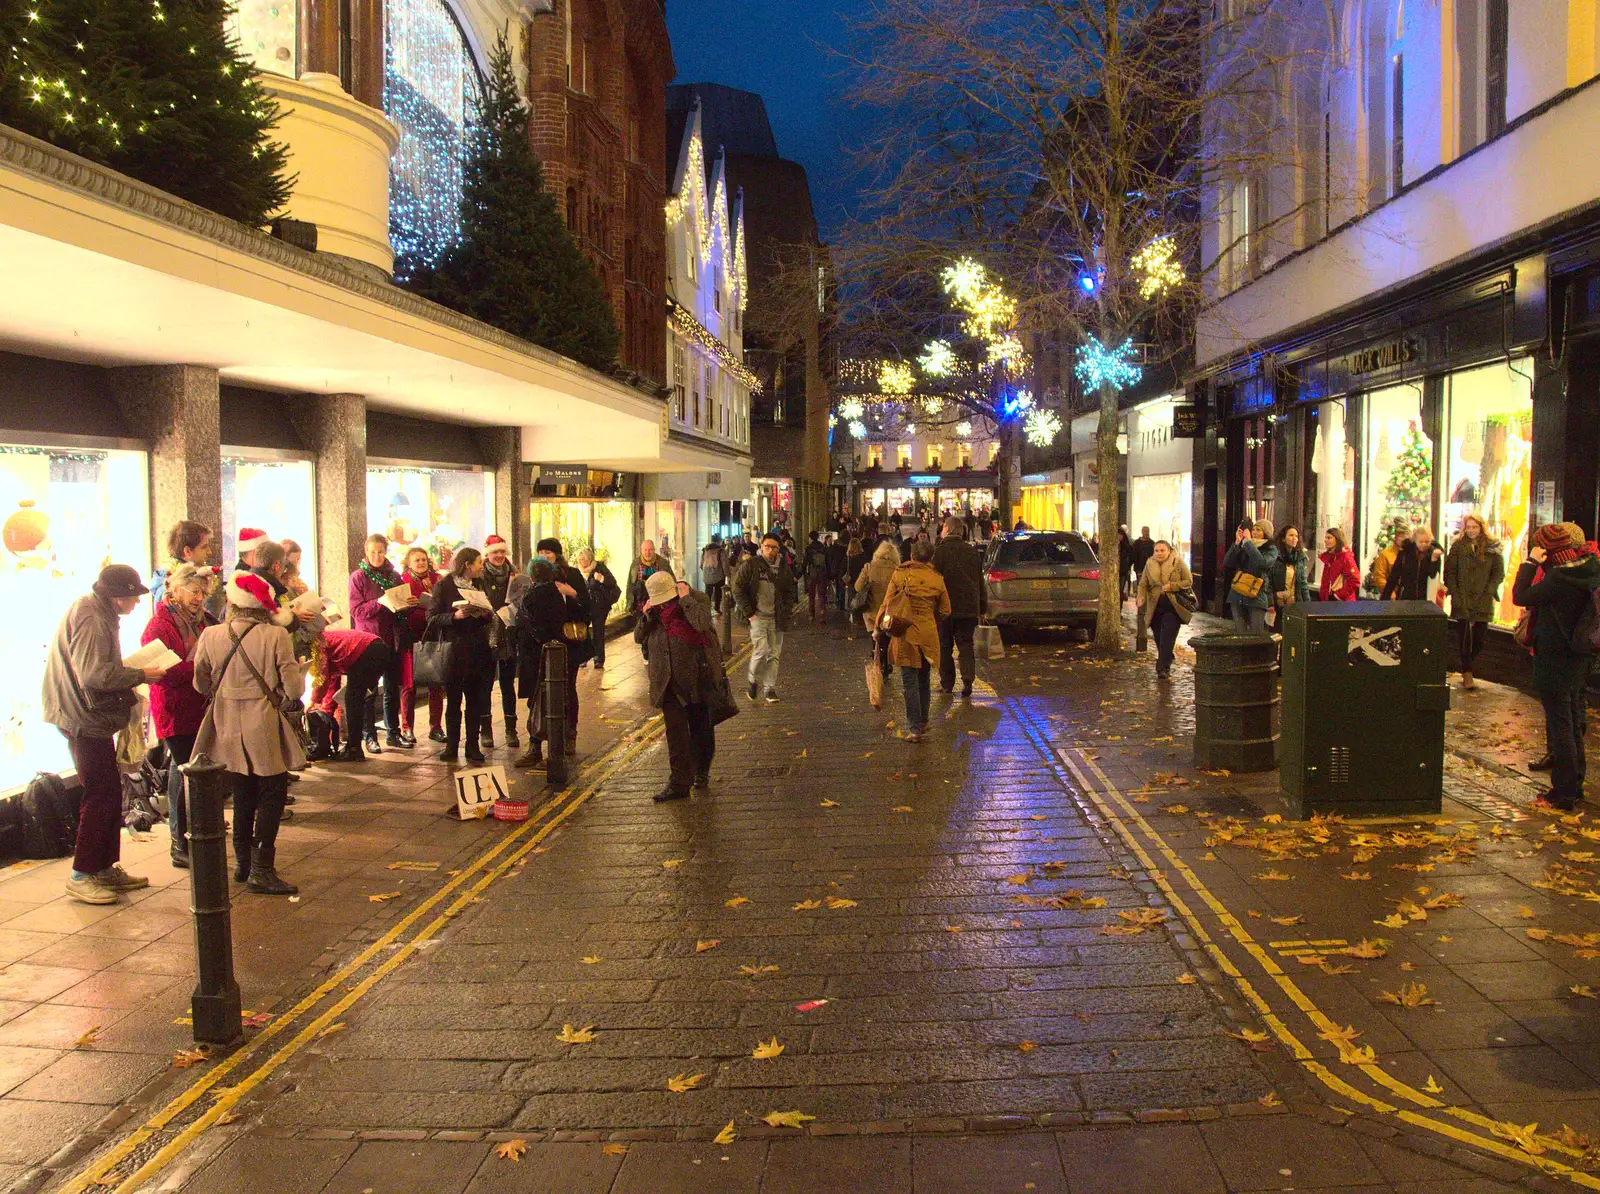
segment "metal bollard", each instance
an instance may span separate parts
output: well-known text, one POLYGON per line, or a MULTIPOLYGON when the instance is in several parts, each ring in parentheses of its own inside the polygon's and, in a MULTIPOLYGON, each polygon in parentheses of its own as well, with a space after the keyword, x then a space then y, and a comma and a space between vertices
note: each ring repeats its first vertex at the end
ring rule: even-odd
POLYGON ((179 768, 185 777, 184 792, 189 818, 191 897, 199 977, 192 996, 193 1040, 222 1045, 239 1039, 242 1034, 241 994, 234 975, 227 861, 227 834, 223 808, 230 786, 229 774, 223 766, 201 755, 179 768))
POLYGON ((731 591, 724 591, 720 614, 720 646, 724 661, 731 657, 733 649, 733 625, 735 605, 731 591))
POLYGON ((568 781, 567 760, 565 750, 567 731, 567 651, 565 645, 552 640, 543 646, 544 710, 547 755, 546 776, 548 785, 557 788, 564 787, 568 781))

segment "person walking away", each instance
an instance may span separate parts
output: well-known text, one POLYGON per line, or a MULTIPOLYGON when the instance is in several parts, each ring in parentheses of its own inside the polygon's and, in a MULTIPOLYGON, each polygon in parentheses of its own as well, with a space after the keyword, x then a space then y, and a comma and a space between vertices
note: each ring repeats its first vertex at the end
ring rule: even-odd
MULTIPOLYGON (((427 549, 412 546, 406 553, 402 578, 411 590, 414 601, 402 614, 407 644, 419 642, 425 634, 433 588, 441 578, 427 549)), ((402 734, 416 741, 416 688, 413 677, 411 652, 408 648, 399 662, 401 678, 400 705, 400 723, 402 734)), ((425 691, 430 724, 429 739, 442 744, 445 740, 444 721, 444 689, 439 686, 428 686, 425 691)), ((351 745, 358 745, 365 729, 365 723, 354 723, 359 727, 353 730, 347 723, 346 730, 351 745)))
POLYGON ((513 750, 521 746, 516 727, 518 716, 516 687, 517 653, 509 631, 497 613, 507 602, 507 590, 516 569, 509 559, 509 546, 501 536, 491 535, 486 538, 480 586, 489 598, 497 614, 489 622, 491 646, 495 659, 495 671, 480 730, 480 745, 483 750, 494 749, 492 701, 492 683, 497 678, 500 686, 502 712, 505 725, 505 745, 513 750))
POLYGON ((585 581, 589 605, 590 642, 592 647, 591 666, 596 672, 605 670, 606 628, 610 612, 621 594, 620 586, 605 563, 597 560, 592 549, 582 548, 576 558, 577 569, 585 581))
POLYGON ((456 553, 449 573, 435 586, 428 624, 428 637, 452 643, 449 677, 446 688, 446 744, 438 759, 442 762, 456 764, 463 744, 468 763, 481 766, 485 761, 477 732, 487 709, 496 667, 488 624, 495 619, 491 610, 469 602, 464 593, 475 590, 482 592, 483 557, 475 548, 466 547, 456 553))
POLYGON ((797 597, 797 586, 793 573, 781 556, 781 544, 777 536, 770 533, 763 538, 758 552, 744 561, 733 581, 734 596, 739 616, 748 622, 750 631, 751 655, 748 667, 747 695, 753 703, 761 693, 769 704, 778 702, 777 682, 784 635, 788 629, 797 597))
POLYGON ((836 608, 841 612, 845 610, 845 589, 849 555, 847 545, 836 534, 829 537, 825 545, 828 585, 832 593, 836 608))
POLYGON ((1318 557, 1322 565, 1319 587, 1319 600, 1355 601, 1359 599, 1361 583, 1359 569, 1353 553, 1347 546, 1343 533, 1339 528, 1330 528, 1325 532, 1323 550, 1318 557))
POLYGON ((1133 567, 1131 551, 1132 542, 1126 526, 1120 526, 1118 530, 1117 543, 1120 600, 1126 603, 1137 575, 1133 567))
MULTIPOLYGON (((386 591, 402 584, 402 578, 386 555, 389 544, 385 536, 373 532, 366 540, 362 563, 349 577, 348 594, 352 626, 375 636, 391 650, 391 663, 383 678, 383 705, 389 745, 395 747, 414 746, 416 740, 403 730, 400 721, 400 706, 402 682, 400 659, 409 657, 411 641, 406 620, 380 600, 386 591)), ((350 736, 362 733, 368 753, 380 753, 374 721, 364 726, 347 726, 350 736)), ((417 607, 420 603, 414 589, 400 602, 401 612, 417 607)))
POLYGON ((1444 553, 1434 543, 1431 530, 1426 527, 1416 527, 1410 538, 1400 542, 1396 555, 1389 566, 1381 592, 1382 600, 1428 600, 1427 586, 1429 580, 1439 575, 1444 553))
POLYGON ((931 701, 930 668, 939 651, 938 621, 950 617, 951 603, 944 580, 931 565, 933 549, 925 538, 913 541, 911 560, 897 567, 891 577, 877 621, 890 633, 889 660, 900 668, 908 723, 907 741, 921 742, 928 729, 931 701))
POLYGON ((1309 600, 1309 553, 1303 548, 1298 528, 1286 525, 1279 533, 1276 544, 1278 556, 1271 573, 1269 582, 1279 626, 1285 609, 1290 605, 1309 600))
POLYGON ((854 590, 859 576, 870 560, 870 554, 860 537, 850 539, 846 549, 846 560, 843 586, 846 591, 854 590))
POLYGON ((666 562, 658 555, 654 541, 646 539, 641 543, 639 553, 629 572, 627 613, 636 613, 648 599, 645 589, 645 582, 651 574, 662 569, 666 562))
POLYGON ((810 618, 814 621, 818 619, 820 607, 821 616, 825 617, 827 612, 827 592, 829 584, 827 548, 820 540, 819 531, 810 531, 802 562, 807 594, 810 618))
POLYGON ((294 895, 299 890, 276 874, 276 839, 288 796, 288 771, 305 766, 304 753, 282 710, 302 689, 305 674, 293 654, 290 632, 274 620, 275 598, 265 579, 251 574, 235 574, 228 583, 228 608, 223 622, 202 631, 194 656, 194 688, 211 696, 211 707, 197 735, 194 751, 222 764, 231 775, 233 790, 232 833, 236 859, 235 879, 257 894, 294 895))
POLYGON ((886 597, 890 580, 901 563, 898 551, 892 539, 885 538, 880 540, 869 563, 865 565, 857 577, 854 586, 857 592, 865 591, 868 595, 862 614, 863 623, 870 633, 882 674, 887 678, 892 666, 889 660, 889 636, 878 624, 878 613, 886 597))
POLYGON ((1177 594, 1188 593, 1192 597, 1193 578, 1189 567, 1166 540, 1152 542, 1152 553, 1141 572, 1136 592, 1136 600, 1139 612, 1156 643, 1156 675, 1158 680, 1170 678, 1176 642, 1181 626, 1189 622, 1193 611, 1188 604, 1179 601, 1177 594))
POLYGON ((700 560, 701 580, 705 587, 704 590, 711 602, 713 610, 720 610, 722 595, 725 587, 727 562, 723 545, 719 536, 713 536, 702 550, 700 560))
POLYGON ((73 867, 65 888, 68 895, 86 904, 116 904, 122 892, 148 887, 148 878, 128 874, 119 864, 122 821, 122 783, 116 760, 115 735, 126 727, 137 700, 136 686, 161 680, 164 670, 152 667, 139 669, 122 666, 118 627, 120 617, 133 613, 148 590, 132 567, 113 564, 102 569, 89 594, 76 600, 60 620, 49 650, 42 686, 43 720, 57 727, 65 737, 83 792, 78 822, 73 867))
POLYGON ((959 656, 963 698, 971 697, 975 675, 973 636, 980 617, 987 613, 987 596, 980 553, 966 541, 966 525, 960 518, 946 518, 940 543, 932 552, 931 565, 944 581, 950 607, 950 615, 938 623, 940 688, 945 693, 953 693, 959 656))
POLYGON ((206 698, 195 690, 193 657, 201 632, 213 622, 204 610, 213 582, 211 570, 180 562, 167 574, 164 595, 142 633, 141 644, 159 640, 181 659, 149 687, 150 720, 164 748, 167 762, 167 790, 171 864, 181 869, 189 869, 187 804, 181 766, 189 762, 206 707, 206 698))
POLYGON ((1140 536, 1132 541, 1129 547, 1129 563, 1136 583, 1143 573, 1145 566, 1153 556, 1155 545, 1148 526, 1140 526, 1140 536))
POLYGON ((1272 601, 1270 576, 1277 559, 1277 548, 1272 542, 1273 528, 1269 520, 1255 521, 1247 535, 1243 528, 1236 532, 1236 542, 1224 558, 1223 567, 1234 576, 1226 597, 1236 634, 1267 636, 1266 612, 1272 601))
MULTIPOLYGON (((528 703, 529 748, 513 763, 516 768, 540 767, 544 764, 543 745, 547 738, 544 710, 544 646, 551 641, 565 643, 563 626, 567 618, 567 602, 556 586, 559 576, 556 564, 542 555, 535 555, 529 565, 529 585, 521 594, 515 626, 519 650, 519 693, 528 703)), ((653 575, 671 575, 660 568, 653 575)))
POLYGON ((341 676, 344 680, 345 732, 342 749, 333 759, 339 762, 364 762, 365 757, 358 728, 369 724, 372 706, 378 692, 379 682, 392 665, 391 653, 387 645, 370 633, 352 629, 337 630, 325 629, 320 638, 318 660, 322 678, 313 693, 312 706, 332 717, 341 676))
MULTIPOLYGON (((559 539, 551 537, 539 540, 535 552, 556 566, 556 588, 564 600, 565 610, 563 642, 566 648, 567 696, 567 733, 564 752, 568 757, 576 755, 579 724, 579 699, 576 674, 589 657, 588 629, 592 620, 587 583, 579 571, 567 563, 559 539), (581 638, 569 637, 564 628, 581 627, 585 632, 581 638)), ((659 570, 672 575, 669 558, 662 557, 659 570)))
POLYGON ((1490 538, 1482 520, 1476 514, 1466 514, 1463 519, 1462 532, 1453 543, 1444 561, 1442 591, 1450 598, 1451 617, 1455 625, 1463 689, 1474 688, 1473 666, 1486 640, 1487 631, 1504 579, 1504 559, 1500 544, 1490 538))
POLYGON ((642 647, 649 642, 647 670, 651 703, 661 710, 667 740, 670 769, 668 784, 653 798, 657 803, 707 794, 716 745, 711 704, 722 683, 719 652, 708 597, 660 572, 648 579, 647 600, 633 634, 642 647))
POLYGON ((1521 565, 1513 583, 1513 602, 1532 612, 1533 682, 1545 711, 1548 750, 1552 758, 1551 788, 1534 805, 1570 813, 1583 797, 1585 775, 1586 687, 1592 660, 1587 641, 1574 641, 1600 583, 1600 560, 1586 549, 1584 532, 1576 523, 1545 524, 1536 531, 1528 560, 1521 565))

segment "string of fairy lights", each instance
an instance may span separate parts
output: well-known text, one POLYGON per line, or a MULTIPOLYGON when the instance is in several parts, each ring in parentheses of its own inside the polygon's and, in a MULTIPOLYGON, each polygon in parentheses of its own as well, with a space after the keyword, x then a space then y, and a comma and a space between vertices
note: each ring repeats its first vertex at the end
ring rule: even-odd
POLYGON ((699 130, 696 126, 688 139, 682 187, 667 198, 665 212, 669 229, 675 227, 687 217, 692 217, 692 231, 697 245, 691 245, 691 252, 697 251, 702 265, 709 265, 714 253, 720 252, 722 276, 728 279, 739 311, 747 310, 748 282, 743 214, 731 228, 725 176, 719 171, 714 194, 707 191, 704 149, 699 130))
POLYGON ((724 369, 752 393, 758 393, 762 390, 759 378, 742 363, 728 346, 702 325, 689 310, 668 296, 667 303, 674 331, 713 355, 724 369))

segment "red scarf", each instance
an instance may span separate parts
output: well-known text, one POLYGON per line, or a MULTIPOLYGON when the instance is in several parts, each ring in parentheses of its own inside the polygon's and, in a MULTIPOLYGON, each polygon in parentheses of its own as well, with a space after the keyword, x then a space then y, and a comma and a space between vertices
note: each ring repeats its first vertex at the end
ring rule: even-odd
POLYGON ((689 643, 695 646, 709 646, 714 640, 710 634, 705 634, 695 629, 682 609, 679 601, 673 600, 666 604, 658 607, 663 627, 668 637, 689 643))

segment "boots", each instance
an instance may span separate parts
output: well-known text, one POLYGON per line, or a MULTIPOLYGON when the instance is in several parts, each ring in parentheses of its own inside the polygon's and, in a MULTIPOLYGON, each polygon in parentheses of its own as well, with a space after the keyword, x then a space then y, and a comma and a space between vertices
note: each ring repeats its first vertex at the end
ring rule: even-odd
POLYGON ((294 895, 298 893, 298 887, 285 881, 278 876, 274 868, 275 860, 275 846, 263 846, 255 848, 252 852, 247 884, 249 891, 266 895, 294 895))
POLYGON ((495 748, 492 717, 486 715, 482 720, 480 731, 478 738, 480 749, 485 750, 491 750, 495 748))
POLYGON ((527 751, 515 760, 514 767, 519 768, 535 768, 543 766, 542 743, 539 739, 532 739, 529 744, 527 751))
POLYGON ((236 862, 233 878, 235 883, 246 883, 250 877, 251 871, 251 864, 250 853, 248 849, 241 851, 236 844, 235 850, 236 862))
POLYGON ((1473 673, 1469 670, 1462 671, 1462 689, 1472 689, 1474 685, 1473 673))

